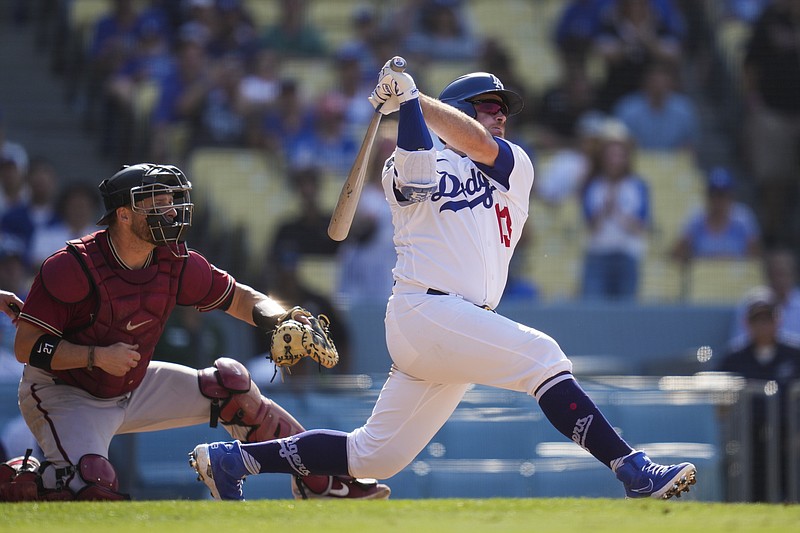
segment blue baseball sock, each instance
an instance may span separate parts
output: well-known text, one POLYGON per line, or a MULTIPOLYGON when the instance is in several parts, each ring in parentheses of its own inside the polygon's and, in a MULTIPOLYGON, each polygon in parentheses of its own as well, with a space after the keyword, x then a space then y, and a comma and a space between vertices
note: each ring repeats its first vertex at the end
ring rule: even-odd
POLYGON ((631 447, 620 437, 595 404, 573 378, 569 377, 547 388, 547 382, 538 388, 545 391, 536 395, 539 405, 546 417, 557 430, 588 451, 596 458, 611 468, 611 462, 632 452, 631 447))
POLYGON ((348 475, 347 450, 347 433, 339 431, 327 430, 311 430, 286 438, 258 443, 241 444, 242 452, 250 455, 261 464, 260 473, 285 473, 303 476, 314 474, 321 475, 348 475))

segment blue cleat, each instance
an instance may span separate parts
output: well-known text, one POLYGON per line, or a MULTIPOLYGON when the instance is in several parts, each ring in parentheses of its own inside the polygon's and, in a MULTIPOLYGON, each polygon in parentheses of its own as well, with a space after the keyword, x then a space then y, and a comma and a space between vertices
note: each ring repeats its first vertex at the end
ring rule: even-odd
POLYGON ((210 490, 212 496, 218 500, 244 500, 242 489, 242 479, 250 473, 245 466, 239 440, 229 442, 220 442, 198 445, 189 455, 189 464, 198 473, 198 480, 203 481, 210 490))
POLYGON ((624 485, 627 498, 639 498, 650 497, 660 499, 668 499, 674 496, 680 497, 683 492, 688 492, 691 485, 696 483, 696 468, 693 464, 686 462, 675 465, 665 466, 653 463, 644 452, 640 451, 631 454, 624 458, 621 465, 616 469, 616 476, 624 485))

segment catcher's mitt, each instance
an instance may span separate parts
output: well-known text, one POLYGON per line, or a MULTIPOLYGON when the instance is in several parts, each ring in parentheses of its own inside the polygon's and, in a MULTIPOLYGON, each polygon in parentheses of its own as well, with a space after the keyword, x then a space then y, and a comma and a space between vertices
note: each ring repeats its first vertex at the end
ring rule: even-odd
POLYGON ((310 357, 325 368, 332 368, 338 363, 339 359, 337 350, 329 335, 330 320, 323 313, 316 317, 303 308, 295 307, 287 312, 279 321, 271 337, 271 358, 276 365, 284 368, 293 366, 304 357, 310 357), (300 314, 306 317, 311 324, 310 326, 293 319, 296 314, 300 314))

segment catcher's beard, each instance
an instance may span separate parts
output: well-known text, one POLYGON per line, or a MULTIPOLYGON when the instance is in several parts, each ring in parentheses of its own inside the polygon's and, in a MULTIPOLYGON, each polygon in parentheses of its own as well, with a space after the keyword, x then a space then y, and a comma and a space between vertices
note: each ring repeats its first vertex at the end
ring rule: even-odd
POLYGON ((134 222, 131 227, 131 231, 137 238, 154 246, 158 246, 164 243, 158 243, 154 238, 147 222, 147 219, 145 215, 138 215, 134 217, 134 222))

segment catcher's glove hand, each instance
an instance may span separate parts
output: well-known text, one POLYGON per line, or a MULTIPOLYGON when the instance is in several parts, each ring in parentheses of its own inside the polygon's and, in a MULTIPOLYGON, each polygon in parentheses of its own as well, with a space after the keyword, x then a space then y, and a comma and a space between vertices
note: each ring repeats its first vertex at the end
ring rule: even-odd
POLYGON ((325 368, 332 368, 338 363, 339 359, 337 350, 329 335, 329 328, 330 322, 326 315, 320 314, 317 318, 301 307, 294 307, 282 316, 271 337, 271 357, 276 366, 284 368, 293 366, 304 357, 310 357, 325 368), (293 318, 299 314, 307 318, 310 323, 309 326, 293 318))

